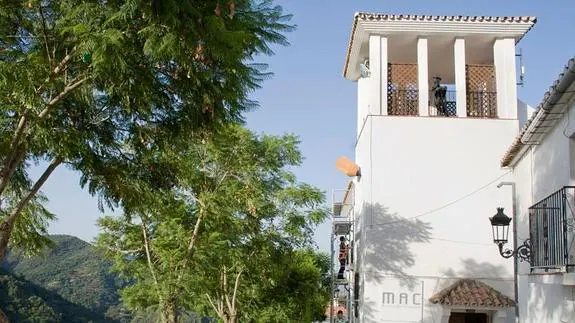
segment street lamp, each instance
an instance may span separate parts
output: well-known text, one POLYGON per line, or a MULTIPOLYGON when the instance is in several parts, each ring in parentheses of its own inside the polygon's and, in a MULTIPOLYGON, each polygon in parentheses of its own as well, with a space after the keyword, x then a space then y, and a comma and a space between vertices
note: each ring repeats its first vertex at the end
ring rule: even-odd
POLYGON ((504 214, 504 208, 497 208, 497 212, 494 216, 489 218, 492 226, 493 236, 493 240, 496 245, 498 245, 499 251, 501 256, 505 258, 517 257, 522 261, 530 262, 530 246, 529 239, 526 239, 521 246, 519 246, 516 250, 506 249, 504 251, 503 247, 508 241, 509 225, 513 219, 504 214))

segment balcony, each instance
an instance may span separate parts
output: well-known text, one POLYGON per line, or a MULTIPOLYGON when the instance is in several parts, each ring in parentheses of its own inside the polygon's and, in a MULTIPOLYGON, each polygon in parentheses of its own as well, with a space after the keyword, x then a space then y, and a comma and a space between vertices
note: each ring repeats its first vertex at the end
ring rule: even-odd
MULTIPOLYGON (((395 116, 418 116, 420 95, 417 64, 389 63, 387 67, 387 114, 395 116)), ((495 73, 494 65, 466 65, 465 76, 466 106, 467 117, 474 118, 498 118, 495 73)), ((434 116, 453 117, 457 116, 455 84, 453 75, 447 75, 446 79, 449 84, 440 84, 446 90, 444 98, 432 91, 429 92, 429 105, 428 116, 434 116)))
POLYGON ((388 66, 388 85, 387 89, 388 109, 388 115, 405 116, 415 116, 419 115, 419 108, 418 104, 419 100, 418 79, 418 75, 417 64, 390 64, 388 66))
POLYGON ((497 118, 497 92, 480 91, 476 91, 472 92, 468 91, 467 94, 467 117, 484 118, 497 118))
POLYGON ((497 118, 497 99, 496 84, 495 67, 492 65, 466 65, 466 85, 467 117, 483 118, 497 118))
POLYGON ((575 198, 574 200, 575 187, 570 186, 566 186, 537 203, 529 208, 529 220, 531 247, 531 269, 549 271, 550 269, 563 271, 572 272, 575 267, 574 229, 575 211, 575 198))
POLYGON ((418 101, 419 99, 419 91, 416 89, 410 89, 404 90, 398 89, 388 90, 388 115, 403 116, 417 116, 419 113, 418 101))

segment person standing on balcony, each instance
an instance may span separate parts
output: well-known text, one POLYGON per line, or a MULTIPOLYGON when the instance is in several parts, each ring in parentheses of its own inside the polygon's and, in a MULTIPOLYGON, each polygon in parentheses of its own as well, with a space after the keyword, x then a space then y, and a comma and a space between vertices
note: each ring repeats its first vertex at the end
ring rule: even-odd
POLYGON ((431 90, 434 94, 434 105, 437 110, 442 114, 448 117, 448 113, 446 107, 446 97, 447 87, 445 86, 441 86, 441 78, 437 76, 433 78, 433 85, 431 89, 431 90))

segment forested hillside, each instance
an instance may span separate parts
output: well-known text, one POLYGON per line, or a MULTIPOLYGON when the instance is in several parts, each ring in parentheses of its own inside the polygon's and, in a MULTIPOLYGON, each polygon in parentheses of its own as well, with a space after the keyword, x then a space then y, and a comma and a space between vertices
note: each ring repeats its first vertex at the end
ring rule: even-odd
POLYGON ((90 320, 95 321, 124 321, 129 320, 129 315, 121 308, 116 286, 115 277, 109 272, 110 264, 101 257, 90 244, 75 237, 63 235, 56 235, 51 237, 56 247, 46 250, 42 256, 29 258, 16 251, 11 251, 6 259, 2 264, 3 271, 0 277, 0 306, 13 322, 18 322, 23 320, 42 321, 86 322, 90 320))

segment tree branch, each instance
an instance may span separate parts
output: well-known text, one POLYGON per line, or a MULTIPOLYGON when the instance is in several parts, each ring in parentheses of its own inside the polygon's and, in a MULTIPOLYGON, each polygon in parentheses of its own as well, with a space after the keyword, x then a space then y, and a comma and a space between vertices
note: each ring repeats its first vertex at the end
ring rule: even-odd
POLYGON ((74 80, 71 84, 67 85, 62 92, 61 92, 54 98, 49 102, 48 102, 46 106, 43 110, 38 116, 39 120, 45 117, 49 112, 52 107, 53 107, 64 98, 71 92, 80 86, 86 81, 88 80, 88 77, 85 77, 78 80, 74 80))
POLYGON ((232 299, 232 306, 231 312, 232 312, 234 316, 235 314, 236 298, 239 285, 239 283, 240 277, 243 272, 243 269, 240 269, 236 277, 234 287, 232 299))
POLYGON ((229 299, 227 283, 227 269, 225 265, 223 268, 223 292, 227 307, 228 307, 228 312, 229 310, 231 315, 231 313, 232 305, 230 299, 229 299))
MULTIPOLYGON (((75 51, 76 47, 73 47, 70 54, 66 49, 66 54, 64 57, 52 71, 48 78, 47 77, 46 83, 50 82, 52 80, 67 67, 67 63, 71 60, 72 56, 72 53, 76 52, 75 51)), ((43 93, 44 89, 44 85, 40 86, 36 91, 37 95, 43 93)), ((55 52, 53 52, 53 57, 55 57, 55 52)), ((55 51, 55 46, 54 49, 55 51)))
MULTIPOLYGON (((15 171, 17 167, 22 161, 26 157, 26 152, 25 145, 21 145, 10 150, 12 152, 7 156, 1 171, 0 172, 0 197, 8 185, 9 180, 15 171)), ((1 199, 0 201, 0 207, 1 205, 1 199)))
POLYGON ((27 206, 30 201, 37 193, 55 169, 60 165, 62 161, 59 157, 55 157, 46 169, 35 183, 30 191, 18 204, 14 210, 10 214, 5 221, 13 224, 18 217, 21 213, 23 209, 27 206))
POLYGON ((58 75, 70 60, 72 57, 72 55, 75 51, 76 47, 73 47, 70 53, 67 53, 66 55, 54 69, 52 72, 52 77, 58 75))
POLYGON ((42 9, 42 5, 40 3, 38 7, 39 14, 41 18, 42 28, 43 37, 45 42, 46 52, 49 62, 50 66, 52 66, 52 58, 50 55, 50 51, 47 36, 46 20, 42 9))
POLYGON ((147 262, 149 268, 155 285, 158 293, 159 298, 160 294, 159 285, 155 272, 151 259, 151 255, 149 246, 149 242, 145 222, 142 216, 140 216, 143 235, 144 241, 144 246, 146 254, 147 262))
POLYGON ((204 294, 207 296, 209 304, 210 304, 218 316, 223 317, 223 313, 220 312, 214 303, 208 293, 204 294))
POLYGON ((196 220, 192 234, 186 251, 187 255, 184 260, 184 262, 181 269, 177 280, 178 285, 183 275, 183 271, 187 268, 187 265, 192 258, 194 253, 194 247, 198 237, 200 228, 205 212, 203 206, 199 212, 198 218, 196 220))

